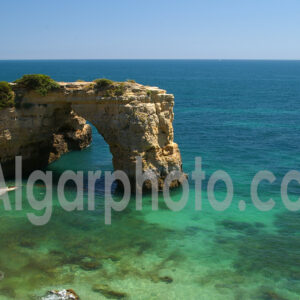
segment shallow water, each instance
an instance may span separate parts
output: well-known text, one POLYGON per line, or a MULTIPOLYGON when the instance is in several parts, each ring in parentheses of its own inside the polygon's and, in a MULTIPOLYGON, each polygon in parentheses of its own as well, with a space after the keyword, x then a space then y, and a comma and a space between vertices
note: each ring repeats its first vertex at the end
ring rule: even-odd
MULTIPOLYGON (((300 299, 300 212, 288 212, 280 202, 280 184, 283 176, 291 169, 300 169, 300 138, 297 133, 300 127, 300 62, 260 61, 13 61, 0 61, 0 80, 13 80, 25 73, 45 73, 57 80, 72 81, 78 79, 91 80, 98 77, 106 77, 116 80, 134 79, 143 84, 156 85, 175 95, 175 141, 180 145, 184 170, 189 174, 194 168, 194 158, 201 155, 207 179, 218 168, 227 171, 233 179, 235 194, 232 204, 225 212, 216 212, 210 206, 204 189, 202 211, 194 211, 195 190, 191 179, 189 200, 185 209, 177 213, 169 211, 161 198, 158 211, 151 211, 151 196, 143 197, 143 211, 136 212, 134 198, 125 212, 113 214, 112 226, 105 226, 103 214, 104 202, 103 179, 96 184, 96 210, 67 213, 58 206, 55 185, 53 191, 53 214, 50 222, 45 226, 37 227, 30 224, 26 213, 33 212, 26 200, 26 189, 22 187, 24 211, 4 211, 1 203, 0 254, 0 270, 5 274, 0 283, 0 299, 32 299, 36 296, 42 296, 50 289, 72 288, 84 299, 106 299, 103 292, 96 291, 96 285, 107 284, 110 290, 126 293, 130 299, 300 299), (262 200, 273 198, 277 204, 271 212, 259 212, 250 202, 250 183, 256 172, 265 169, 272 171, 277 178, 273 184, 263 183, 258 191, 262 200), (243 213, 239 211, 238 204, 241 199, 248 205, 243 213)), ((111 157, 107 145, 94 129, 93 144, 84 151, 69 153, 47 168, 54 171, 57 178, 65 169, 82 170, 112 170, 111 157)), ((225 187, 219 183, 216 188, 216 198, 221 201, 225 196, 225 187)), ((299 194, 299 186, 292 182, 288 192, 296 199, 299 194)), ((35 186, 35 193, 42 198, 45 191, 44 186, 35 186)), ((70 199, 74 196, 74 188, 70 184, 66 193, 70 199)), ((180 190, 171 194, 175 200, 181 197, 180 190)), ((10 192, 10 199, 14 203, 14 192, 10 192)))

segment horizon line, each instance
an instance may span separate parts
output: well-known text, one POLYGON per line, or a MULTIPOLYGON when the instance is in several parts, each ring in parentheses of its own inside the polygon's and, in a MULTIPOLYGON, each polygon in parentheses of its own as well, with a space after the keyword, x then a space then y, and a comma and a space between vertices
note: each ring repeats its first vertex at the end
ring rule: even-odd
POLYGON ((77 60, 195 60, 212 61, 210 60, 219 61, 300 61, 300 58, 291 59, 279 58, 269 59, 271 58, 17 58, 1 59, 0 57, 0 61, 45 61, 66 60, 72 61, 77 60))

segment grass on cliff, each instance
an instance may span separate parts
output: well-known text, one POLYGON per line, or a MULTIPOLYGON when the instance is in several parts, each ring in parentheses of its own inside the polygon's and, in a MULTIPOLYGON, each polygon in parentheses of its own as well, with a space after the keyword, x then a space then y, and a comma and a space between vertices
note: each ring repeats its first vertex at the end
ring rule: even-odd
POLYGON ((48 92, 56 90, 60 88, 59 84, 51 78, 49 76, 41 74, 27 74, 29 75, 24 75, 19 79, 14 82, 17 84, 17 88, 19 87, 24 89, 27 91, 34 91, 38 93, 43 96, 47 95, 49 93, 48 92))
POLYGON ((8 107, 13 107, 15 103, 14 102, 14 94, 10 85, 8 82, 3 81, 1 82, 0 83, 0 110, 1 110, 8 107))
POLYGON ((119 83, 105 78, 102 78, 98 79, 94 79, 95 85, 94 87, 96 91, 102 93, 104 97, 109 97, 122 96, 125 92, 126 88, 124 83, 119 83))

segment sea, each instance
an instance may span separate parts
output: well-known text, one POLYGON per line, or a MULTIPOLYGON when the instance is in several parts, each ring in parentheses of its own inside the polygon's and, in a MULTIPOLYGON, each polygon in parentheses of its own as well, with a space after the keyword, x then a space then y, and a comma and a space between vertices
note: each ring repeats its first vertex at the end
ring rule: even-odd
MULTIPOLYGON (((117 81, 133 80, 142 84, 160 87, 175 95, 174 139, 181 151, 184 172, 188 174, 189 191, 187 204, 181 211, 175 212, 169 209, 161 194, 159 198, 159 209, 153 212, 151 194, 143 195, 143 207, 141 211, 135 210, 135 199, 134 194, 128 206, 123 212, 113 212, 111 225, 105 225, 104 216, 104 177, 97 181, 95 192, 96 206, 92 211, 87 208, 87 185, 84 186, 85 209, 81 211, 66 212, 59 204, 57 194, 57 179, 65 170, 84 171, 113 171, 112 158, 108 145, 94 127, 92 145, 82 151, 76 151, 66 154, 46 169, 54 172, 52 217, 45 226, 34 226, 28 219, 28 213, 43 214, 32 209, 26 198, 26 186, 27 178, 23 178, 22 192, 23 198, 23 211, 14 210, 15 192, 9 192, 12 210, 8 212, 0 199, 0 299, 41 299, 50 290, 72 289, 84 300, 107 299, 120 299, 203 300, 300 300, 300 211, 288 211, 281 198, 281 186, 284 176, 291 170, 300 171, 300 61, 233 60, 11 60, 0 62, 0 81, 13 81, 25 74, 44 73, 59 81, 93 80, 97 78, 107 78, 117 81), (234 192, 231 204, 223 211, 215 210, 208 199, 207 186, 210 178, 218 169, 226 172, 232 180, 234 192), (260 211, 251 200, 251 183, 257 172, 265 170, 274 173, 274 181, 263 180, 258 187, 258 195, 262 202, 272 198, 276 205, 268 211, 260 211), (202 183, 202 210, 195 210, 195 185, 192 174, 196 157, 201 158, 205 178, 202 183), (242 211, 240 204, 242 200, 244 206, 242 211)), ((227 186, 221 179, 215 183, 215 200, 222 202, 227 196, 227 186)), ((297 201, 300 194, 300 183, 294 180, 288 185, 288 193, 291 201, 297 201)), ((37 184, 34 188, 35 197, 42 200, 46 192, 43 184, 37 184)), ((68 200, 75 199, 76 186, 68 184, 65 193, 68 200)), ((182 189, 171 191, 173 201, 179 201, 182 196, 182 189)), ((6 183, 14 186, 14 180, 10 179, 6 183)))

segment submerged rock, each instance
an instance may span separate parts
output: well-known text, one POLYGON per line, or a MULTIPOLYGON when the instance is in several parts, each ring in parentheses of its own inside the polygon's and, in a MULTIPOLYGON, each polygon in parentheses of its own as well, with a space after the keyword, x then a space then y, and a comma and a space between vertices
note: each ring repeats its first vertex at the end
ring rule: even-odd
POLYGON ((200 228, 196 226, 189 226, 185 228, 185 234, 190 235, 196 235, 200 230, 200 228))
POLYGON ((259 233, 259 227, 255 226, 254 227, 251 223, 235 221, 231 220, 224 220, 220 222, 221 225, 228 230, 233 230, 239 232, 241 232, 247 234, 251 234, 251 235, 259 233))
POLYGON ((276 226, 278 233, 286 235, 296 235, 299 233, 300 229, 300 223, 299 221, 300 217, 300 213, 299 211, 295 212, 290 211, 286 211, 284 212, 276 215, 276 219, 274 221, 274 225, 276 226))
POLYGON ((78 261, 75 260, 75 263, 80 266, 80 268, 86 271, 91 271, 96 270, 102 267, 102 264, 98 261, 91 257, 84 257, 78 261))
POLYGON ((158 275, 153 275, 152 274, 151 279, 154 283, 162 282, 167 283, 169 284, 173 282, 173 278, 172 278, 169 276, 163 276, 159 277, 158 275))
POLYGON ((259 222, 255 222, 254 225, 256 228, 263 228, 267 226, 263 223, 259 222))
POLYGON ((163 282, 168 283, 172 283, 173 281, 173 279, 171 277, 167 276, 162 276, 164 277, 159 277, 159 279, 163 282))
POLYGON ((68 290, 55 291, 57 290, 49 291, 45 297, 41 297, 43 298, 40 300, 80 300, 79 296, 77 295, 75 291, 71 289, 66 289, 68 290))
POLYGON ((262 298, 264 300, 288 300, 288 299, 281 296, 275 292, 273 291, 265 291, 264 293, 263 291, 262 298))
POLYGON ((21 242, 20 240, 19 246, 23 247, 24 248, 30 248, 30 249, 34 248, 35 244, 33 241, 27 240, 22 240, 21 242))
POLYGON ((105 296, 106 298, 111 299, 125 299, 127 296, 127 294, 123 292, 117 291, 112 290, 108 285, 104 284, 95 284, 92 289, 94 292, 98 292, 105 296))
POLYGON ((16 293, 14 289, 11 287, 4 287, 0 289, 0 295, 2 295, 10 298, 14 298, 16 297, 16 293))
POLYGON ((86 271, 89 271, 96 270, 102 267, 101 263, 94 261, 89 261, 91 262, 84 261, 86 262, 80 262, 79 267, 80 265, 80 268, 86 271))

